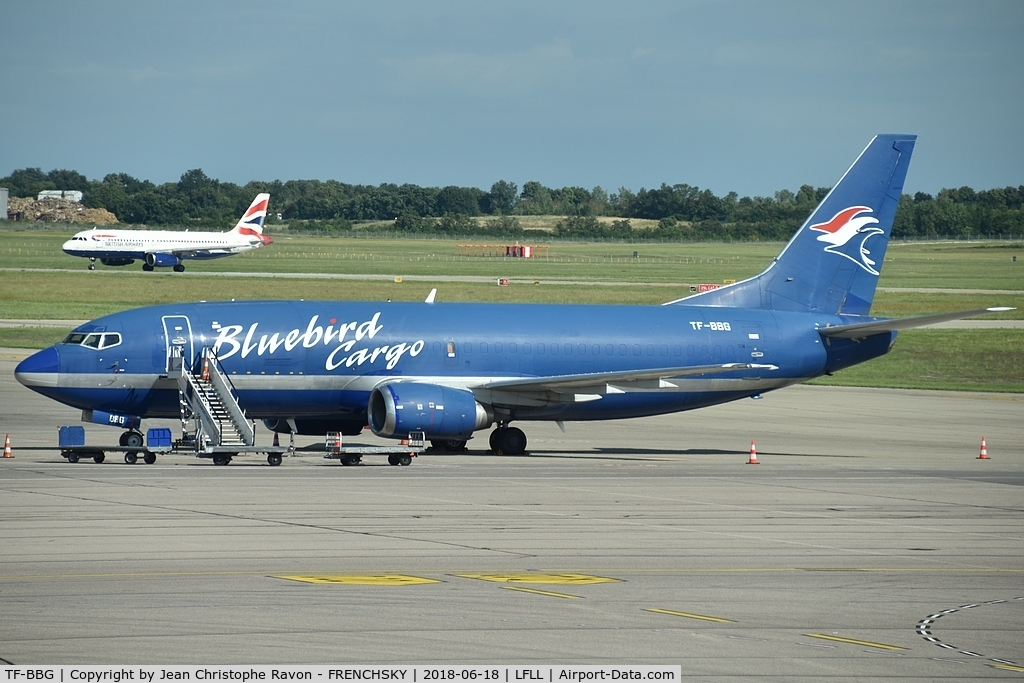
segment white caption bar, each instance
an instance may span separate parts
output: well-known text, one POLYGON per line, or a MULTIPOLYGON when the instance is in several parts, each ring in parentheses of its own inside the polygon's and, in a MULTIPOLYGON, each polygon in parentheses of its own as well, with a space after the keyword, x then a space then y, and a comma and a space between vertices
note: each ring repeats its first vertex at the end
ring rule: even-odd
POLYGON ((507 665, 379 666, 341 665, 231 666, 80 666, 6 665, 1 683, 166 683, 170 681, 184 681, 250 683, 272 681, 320 681, 326 683, 334 681, 386 681, 392 683, 423 683, 457 681, 508 683, 584 683, 594 681, 661 681, 675 683, 681 679, 681 665, 585 665, 571 666, 531 665, 513 666, 507 665))

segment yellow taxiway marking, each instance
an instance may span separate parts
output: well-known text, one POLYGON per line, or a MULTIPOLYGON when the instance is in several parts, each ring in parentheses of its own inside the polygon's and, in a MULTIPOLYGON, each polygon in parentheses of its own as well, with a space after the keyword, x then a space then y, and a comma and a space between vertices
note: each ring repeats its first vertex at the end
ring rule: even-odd
POLYGON ((723 618, 671 610, 656 608, 645 608, 645 611, 656 613, 688 618, 723 623, 734 623, 733 620, 723 618))
POLYGON ((1011 671, 1018 672, 1024 672, 1024 666, 1007 664, 1001 663, 996 663, 988 665, 994 668, 1011 671))
POLYGON ((889 650, 905 650, 906 648, 898 646, 868 641, 847 638, 817 633, 807 633, 806 636, 838 642, 865 646, 889 650))
POLYGON ((366 575, 281 575, 274 577, 277 578, 307 583, 320 584, 365 585, 397 586, 441 583, 439 580, 400 574, 368 574, 366 575))
MULTIPOLYGON (((608 568, 609 572, 642 575, 656 574, 677 575, 738 573, 742 574, 803 572, 813 571, 894 573, 899 572, 931 574, 962 574, 966 575, 985 574, 1024 574, 1024 569, 1006 568, 882 567, 852 567, 837 569, 809 568, 804 567, 758 568, 741 568, 719 567, 715 568, 659 568, 647 569, 625 568, 608 568)), ((116 579, 133 578, 196 577, 202 576, 220 577, 273 575, 274 569, 253 570, 125 572, 101 572, 18 574, 0 575, 0 582, 15 580, 30 580, 112 578, 116 579)), ((459 569, 451 568, 445 569, 437 568, 430 571, 468 578, 481 578, 493 575, 471 574, 461 574, 459 569)), ((622 579, 591 577, 599 582, 616 582, 622 579)), ((521 576, 539 576, 536 574, 524 574, 521 576)), ((488 580, 503 581, 500 577, 488 580)))
POLYGON ((503 586, 502 588, 509 590, 528 593, 560 598, 567 599, 581 599, 581 596, 574 595, 555 592, 511 586, 503 586))
POLYGON ((458 577, 503 583, 578 585, 619 582, 619 579, 572 573, 551 574, 529 573, 515 573, 513 574, 458 574, 458 577))

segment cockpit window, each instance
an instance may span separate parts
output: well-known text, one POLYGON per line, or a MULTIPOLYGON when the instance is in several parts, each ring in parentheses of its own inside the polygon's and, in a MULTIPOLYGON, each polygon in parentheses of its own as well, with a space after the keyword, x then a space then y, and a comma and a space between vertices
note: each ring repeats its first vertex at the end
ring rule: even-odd
POLYGON ((100 348, 104 349, 116 346, 121 343, 121 337, 119 333, 106 333, 102 335, 100 348))
POLYGON ((65 344, 78 345, 99 350, 113 347, 121 344, 122 341, 120 333, 70 333, 61 343, 65 344))

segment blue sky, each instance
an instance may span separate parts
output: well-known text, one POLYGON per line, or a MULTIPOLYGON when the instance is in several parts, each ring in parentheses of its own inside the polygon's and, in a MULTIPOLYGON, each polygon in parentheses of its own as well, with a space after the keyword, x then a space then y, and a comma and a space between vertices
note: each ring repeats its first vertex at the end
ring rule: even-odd
POLYGON ((348 2, 339 0, 53 1, 6 0, 0 13, 0 176, 25 167, 74 169, 95 180, 115 171, 159 183, 176 181, 188 169, 201 168, 211 177, 242 184, 250 180, 335 179, 347 183, 490 187, 498 179, 608 190, 688 183, 720 194, 771 195, 779 189, 832 185, 876 132, 917 133, 919 140, 905 190, 934 193, 945 187, 989 188, 1024 185, 1024 3, 1017 0, 828 0, 728 0, 515 2, 399 0, 348 2))

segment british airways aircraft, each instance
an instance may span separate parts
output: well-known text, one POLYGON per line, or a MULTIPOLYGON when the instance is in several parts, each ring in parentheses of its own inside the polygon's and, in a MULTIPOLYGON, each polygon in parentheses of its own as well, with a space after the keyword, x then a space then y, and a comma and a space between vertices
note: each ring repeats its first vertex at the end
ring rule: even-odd
POLYGON ((877 135, 775 259, 756 277, 659 306, 442 303, 361 303, 341 301, 247 301, 185 303, 147 307, 109 315, 79 326, 62 342, 26 358, 14 371, 21 384, 69 406, 134 418, 179 417, 179 389, 170 373, 177 357, 195 372, 201 357, 212 358, 232 384, 238 403, 249 419, 262 419, 271 430, 304 434, 358 434, 366 425, 377 436, 399 439, 421 429, 438 449, 461 450, 476 431, 490 429, 489 449, 504 454, 524 454, 528 438, 513 422, 617 419, 685 411, 750 397, 837 371, 888 353, 899 330, 980 314, 988 309, 893 320, 868 315, 916 137, 911 135, 877 135))
POLYGON ((249 251, 271 243, 272 238, 263 234, 263 225, 267 214, 269 194, 261 193, 255 199, 232 230, 223 233, 211 232, 94 229, 80 232, 63 244, 62 249, 68 255, 90 258, 89 270, 94 270, 96 259, 106 266, 125 266, 142 259, 144 271, 151 271, 156 267, 172 267, 177 272, 183 272, 185 268, 182 262, 187 259, 207 260, 249 251))

